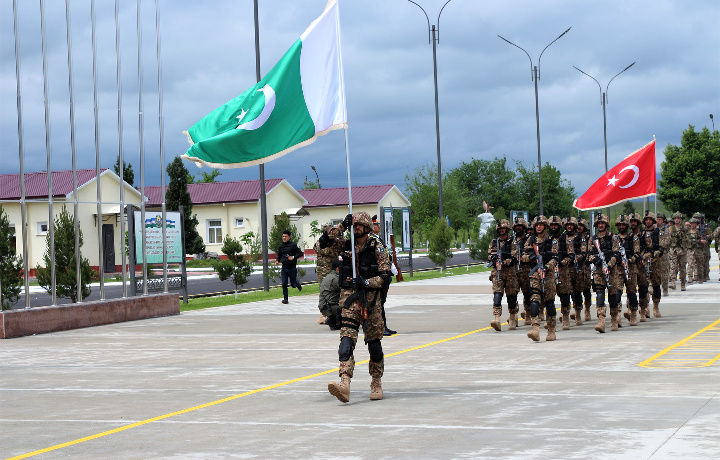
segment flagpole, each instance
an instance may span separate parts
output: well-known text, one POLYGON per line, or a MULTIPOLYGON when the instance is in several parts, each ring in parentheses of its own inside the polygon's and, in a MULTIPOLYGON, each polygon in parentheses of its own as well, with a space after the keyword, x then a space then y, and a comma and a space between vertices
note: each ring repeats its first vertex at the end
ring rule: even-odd
MULTIPOLYGON (((348 129, 347 127, 344 128, 346 159, 347 180, 348 184, 349 210, 350 214, 353 214, 352 201, 351 181, 350 166, 349 144, 348 139, 348 129)), ((352 267, 352 273, 354 279, 356 276, 356 258, 355 249, 354 230, 351 225, 350 231, 351 245, 352 267)))

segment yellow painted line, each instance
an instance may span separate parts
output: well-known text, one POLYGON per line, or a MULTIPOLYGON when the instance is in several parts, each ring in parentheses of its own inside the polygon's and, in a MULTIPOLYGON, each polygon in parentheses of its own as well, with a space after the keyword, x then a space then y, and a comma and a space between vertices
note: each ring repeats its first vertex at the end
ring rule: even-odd
MULTIPOLYGON (((717 346, 714 347, 708 346, 704 343, 698 347, 695 343, 687 343, 704 333, 714 333, 719 329, 715 327, 720 324, 720 319, 697 332, 665 349, 648 359, 638 364, 639 367, 652 368, 660 368, 668 366, 651 366, 650 364, 654 361, 662 362, 668 359, 658 359, 679 347, 683 350, 710 350, 704 354, 714 354, 715 351, 720 351, 717 346)), ((712 365, 720 359, 720 353, 699 365, 689 366, 693 368, 700 367, 706 367, 712 365)), ((687 359, 682 361, 690 364, 690 361, 695 361, 700 359, 687 359)))
MULTIPOLYGON (((338 371, 339 367, 329 370, 249 391, 218 400, 141 421, 78 439, 31 452, 17 456, 11 457, 5 460, 17 460, 31 457, 96 439, 113 434, 118 433, 154 422, 206 408, 265 391, 281 387, 338 371)), ((441 340, 385 355, 385 357, 393 356, 421 349, 453 340, 469 336, 473 334, 491 329, 491 327, 486 327, 441 340)), ((355 363, 356 365, 368 363, 369 359, 355 363)))

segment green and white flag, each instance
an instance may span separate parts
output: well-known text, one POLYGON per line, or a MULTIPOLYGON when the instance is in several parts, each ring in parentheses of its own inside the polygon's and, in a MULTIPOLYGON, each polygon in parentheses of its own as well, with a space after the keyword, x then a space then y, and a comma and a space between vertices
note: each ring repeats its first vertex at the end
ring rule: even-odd
POLYGON ((312 143, 320 136, 333 130, 347 128, 347 120, 340 36, 340 26, 337 0, 330 0, 321 16, 317 18, 262 80, 239 96, 210 113, 185 132, 192 145, 181 158, 214 168, 234 168, 266 163, 299 148, 312 143))

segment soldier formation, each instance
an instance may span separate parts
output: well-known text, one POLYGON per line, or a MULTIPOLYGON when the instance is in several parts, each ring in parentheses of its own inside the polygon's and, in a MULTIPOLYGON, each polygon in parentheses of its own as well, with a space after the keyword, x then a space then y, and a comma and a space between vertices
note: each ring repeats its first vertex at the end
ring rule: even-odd
POLYGON ((591 236, 587 222, 583 219, 537 216, 530 225, 518 216, 512 224, 504 218, 497 223, 497 238, 492 240, 488 252, 488 267, 492 266, 490 277, 493 287, 493 319, 490 324, 496 331, 501 331, 502 299, 505 294, 509 312, 508 329, 515 330, 518 326, 518 292, 522 291, 524 311, 520 315, 532 329, 526 334, 534 341, 540 341, 540 323, 545 320, 546 341, 556 340, 557 314, 555 298, 559 297, 561 329, 569 331, 571 319, 578 326, 591 319, 591 290, 595 292, 597 323, 594 329, 601 334, 606 332, 606 318, 609 306, 610 332, 622 327, 623 316, 632 327, 651 318, 650 298, 653 306, 652 317, 661 318, 660 303, 663 295, 676 288, 676 280, 679 274, 681 290, 685 290, 688 284, 709 282, 710 243, 715 240, 715 251, 719 251, 720 226, 712 235, 701 213, 695 213, 686 228, 683 215, 676 212, 669 223, 664 214, 646 211, 643 217, 636 213, 619 215, 615 222, 616 232, 613 232, 607 215, 599 214, 594 223, 595 233, 591 236), (623 315, 622 293, 626 292, 626 310, 623 315))

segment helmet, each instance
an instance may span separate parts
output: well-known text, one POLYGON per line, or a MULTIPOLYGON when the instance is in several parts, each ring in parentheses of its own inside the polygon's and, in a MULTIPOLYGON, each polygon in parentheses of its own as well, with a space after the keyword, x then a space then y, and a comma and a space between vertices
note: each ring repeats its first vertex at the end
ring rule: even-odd
POLYGON ((544 224, 547 228, 548 224, 548 221, 546 217, 542 215, 537 215, 539 216, 536 216, 532 223, 532 227, 534 228, 539 224, 544 224))
POLYGON ((367 212, 357 212, 353 214, 353 224, 361 224, 365 226, 372 231, 373 225, 370 216, 367 212))
POLYGON ((697 213, 694 213, 692 217, 699 220, 700 218, 701 220, 703 216, 702 215, 700 212, 695 212, 697 213))
POLYGON ((526 228, 528 227, 527 222, 521 217, 515 217, 514 220, 513 224, 513 228, 520 225, 526 228))
POLYGON ((645 219, 649 218, 653 220, 653 223, 657 223, 655 216, 656 215, 648 210, 646 210, 643 219, 643 221, 644 223, 645 219))
POLYGON ((689 223, 693 224, 691 223, 697 223, 695 224, 699 223, 699 222, 697 218, 694 217, 690 219, 689 222, 689 223))
POLYGON ((674 219, 678 218, 682 219, 684 218, 683 214, 679 212, 676 212, 672 214, 672 219, 674 219))
POLYGON ((558 216, 554 215, 548 219, 548 225, 556 224, 558 225, 562 225, 562 221, 558 216))
POLYGON ((630 220, 630 216, 623 214, 622 214, 617 217, 615 224, 617 226, 621 224, 628 225, 629 227, 630 220))
POLYGON ((630 222, 635 221, 639 223, 642 223, 639 214, 638 214, 634 212, 630 215, 630 222))
POLYGON ((667 218, 665 214, 663 213, 658 213, 656 216, 657 218, 661 218, 665 221, 667 221, 667 218))
POLYGON ((596 217, 594 225, 596 227, 600 222, 604 222, 606 225, 610 225, 609 224, 608 216, 604 214, 601 213, 596 216, 596 217))
POLYGON ((565 227, 569 224, 575 225, 576 228, 578 224, 578 220, 574 217, 569 216, 564 219, 563 222, 563 227, 565 227))
POLYGON ((509 232, 511 229, 510 222, 506 219, 499 219, 501 220, 497 221, 496 228, 498 230, 501 228, 506 228, 509 232))
POLYGON ((578 221, 578 225, 580 225, 584 226, 585 229, 588 229, 589 227, 588 223, 584 218, 580 218, 578 221))

